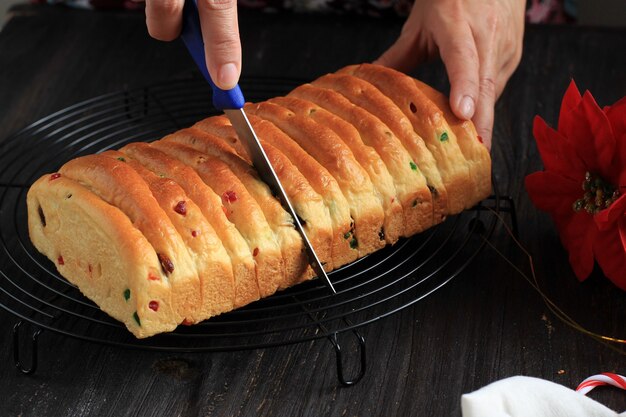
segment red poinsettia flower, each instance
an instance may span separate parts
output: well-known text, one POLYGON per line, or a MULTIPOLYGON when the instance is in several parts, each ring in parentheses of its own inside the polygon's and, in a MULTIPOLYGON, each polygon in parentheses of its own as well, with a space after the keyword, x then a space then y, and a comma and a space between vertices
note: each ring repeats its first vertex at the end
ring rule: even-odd
POLYGON ((539 209, 549 212, 558 229, 562 243, 569 253, 569 260, 576 275, 581 281, 588 277, 596 260, 606 276, 621 289, 626 290, 626 97, 611 106, 601 109, 588 91, 582 97, 573 80, 562 101, 557 130, 552 129, 539 117, 535 117, 533 131, 544 165, 544 170, 526 176, 526 187, 532 201, 539 209))

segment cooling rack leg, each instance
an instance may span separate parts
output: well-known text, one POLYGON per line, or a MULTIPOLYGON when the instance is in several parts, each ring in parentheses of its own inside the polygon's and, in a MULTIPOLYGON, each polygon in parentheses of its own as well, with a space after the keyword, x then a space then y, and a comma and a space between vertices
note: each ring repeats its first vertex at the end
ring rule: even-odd
POLYGON ((510 213, 513 234, 515 238, 519 238, 519 231, 516 211, 514 202, 512 198, 508 196, 506 196, 502 199, 508 203, 508 208, 505 210, 509 212, 509 215, 510 213))
POLYGON ((334 347, 336 355, 337 367, 337 375, 341 384, 347 387, 354 385, 362 379, 366 371, 367 364, 365 339, 358 331, 354 330, 351 332, 357 337, 360 355, 360 368, 356 377, 347 381, 344 374, 343 357, 343 352, 337 337, 337 333, 333 333, 333 335, 328 337, 334 347))
MULTIPOLYGON (((493 195, 487 198, 487 200, 495 201, 494 208, 487 208, 487 210, 493 210, 499 213, 508 213, 510 217, 512 233, 515 238, 519 238, 519 232, 518 221, 515 206, 514 200, 509 196, 503 196, 493 195)), ((479 210, 485 210, 485 208, 479 205, 477 208, 479 210)))
POLYGON ((36 329, 31 336, 31 359, 30 368, 26 368, 21 361, 20 348, 20 329, 24 321, 20 321, 13 326, 13 346, 14 362, 17 369, 24 374, 31 374, 36 371, 38 362, 37 363, 38 355, 37 351, 38 345, 38 338, 42 331, 41 329, 36 329))

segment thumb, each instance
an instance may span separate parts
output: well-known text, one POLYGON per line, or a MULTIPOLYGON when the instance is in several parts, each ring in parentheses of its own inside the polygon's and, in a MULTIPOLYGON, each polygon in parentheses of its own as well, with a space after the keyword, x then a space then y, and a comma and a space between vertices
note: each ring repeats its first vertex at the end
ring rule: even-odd
POLYGON ((198 6, 206 57, 208 71, 213 81, 220 89, 227 90, 233 88, 238 82, 241 70, 241 47, 238 28, 236 0, 198 0, 198 6))
POLYGON ((479 58, 475 41, 469 26, 458 25, 442 33, 437 40, 442 60, 446 68, 451 87, 450 96, 450 106, 457 117, 464 120, 469 120, 474 116, 479 96, 479 58))

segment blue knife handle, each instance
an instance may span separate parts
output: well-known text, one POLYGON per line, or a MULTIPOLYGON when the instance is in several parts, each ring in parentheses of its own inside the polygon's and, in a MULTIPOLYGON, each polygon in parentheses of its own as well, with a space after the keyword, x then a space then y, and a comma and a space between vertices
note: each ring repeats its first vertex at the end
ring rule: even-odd
POLYGON ((192 57, 202 74, 209 83, 213 91, 213 104, 217 110, 234 109, 242 109, 245 103, 245 100, 238 84, 232 89, 228 90, 222 90, 215 85, 209 74, 206 64, 205 52, 200 23, 196 0, 186 0, 184 5, 183 14, 183 24, 181 34, 182 39, 192 57))

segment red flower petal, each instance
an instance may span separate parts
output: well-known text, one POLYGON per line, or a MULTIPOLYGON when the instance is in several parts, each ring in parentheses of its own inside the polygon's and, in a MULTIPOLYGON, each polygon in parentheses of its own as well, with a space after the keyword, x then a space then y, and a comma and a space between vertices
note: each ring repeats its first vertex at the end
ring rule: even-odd
POLYGON ((563 245, 569 253, 569 259, 576 276, 581 280, 586 279, 592 270, 594 262, 593 249, 593 242, 597 229, 592 216, 583 211, 578 213, 573 211, 572 204, 583 194, 579 183, 550 171, 532 173, 526 177, 525 183, 528 194, 533 202, 539 209, 549 212, 558 230, 563 245))
POLYGON ((623 217, 619 220, 618 225, 618 229, 623 248, 626 250, 626 218, 623 217))
POLYGON ((525 179, 525 183, 527 191, 532 201, 537 208, 555 215, 565 216, 570 214, 574 214, 572 207, 573 204, 582 194, 580 183, 550 171, 542 171, 530 174, 525 179))
POLYGON ((616 136, 616 151, 613 160, 613 164, 611 168, 611 178, 607 178, 613 185, 618 186, 621 193, 626 193, 626 132, 620 136, 616 136))
POLYGON ((598 105, 592 95, 588 91, 583 95, 582 107, 589 123, 592 135, 591 139, 595 148, 597 161, 600 165, 596 173, 603 175, 608 180, 607 170, 612 164, 613 158, 616 148, 616 142, 611 125, 607 116, 598 105))
POLYGON ((560 230, 560 235, 562 243, 569 253, 569 261, 578 279, 581 281, 587 278, 593 270, 594 260, 594 242, 598 233, 597 229, 591 218, 587 213, 582 212, 574 215, 560 230))
POLYGON ((626 135, 626 96, 611 106, 607 106, 603 109, 608 118, 613 130, 614 135, 617 139, 623 135, 626 135))
POLYGON ((569 113, 579 105, 582 99, 581 95, 573 79, 572 79, 563 97, 560 110, 558 126, 558 129, 561 133, 563 130, 564 116, 569 113))
POLYGON ((588 170, 606 177, 607 170, 612 164, 612 160, 615 150, 615 141, 607 117, 598 106, 590 93, 586 92, 579 104, 569 112, 563 113, 559 121, 559 132, 566 137, 579 156, 584 162, 588 170))
POLYGON ((587 167, 571 146, 565 137, 555 130, 548 126, 542 118, 536 116, 534 120, 533 133, 546 171, 554 171, 566 177, 573 179, 582 184, 587 167))
POLYGON ((533 122, 533 134, 536 140, 537 146, 544 165, 545 170, 553 170, 559 172, 567 171, 563 164, 566 162, 559 158, 558 145, 557 141, 562 140, 562 138, 557 138, 558 133, 550 128, 542 118, 536 115, 533 122))
POLYGON ((594 218, 596 224, 600 230, 604 231, 610 228, 615 228, 617 225, 614 223, 626 212, 626 195, 623 195, 617 199, 611 206, 595 215, 594 218))
POLYGON ((626 248, 624 244, 626 240, 626 223, 623 216, 619 222, 619 226, 597 234, 594 244, 594 253, 599 265, 607 278, 608 278, 618 287, 626 291, 626 248))

